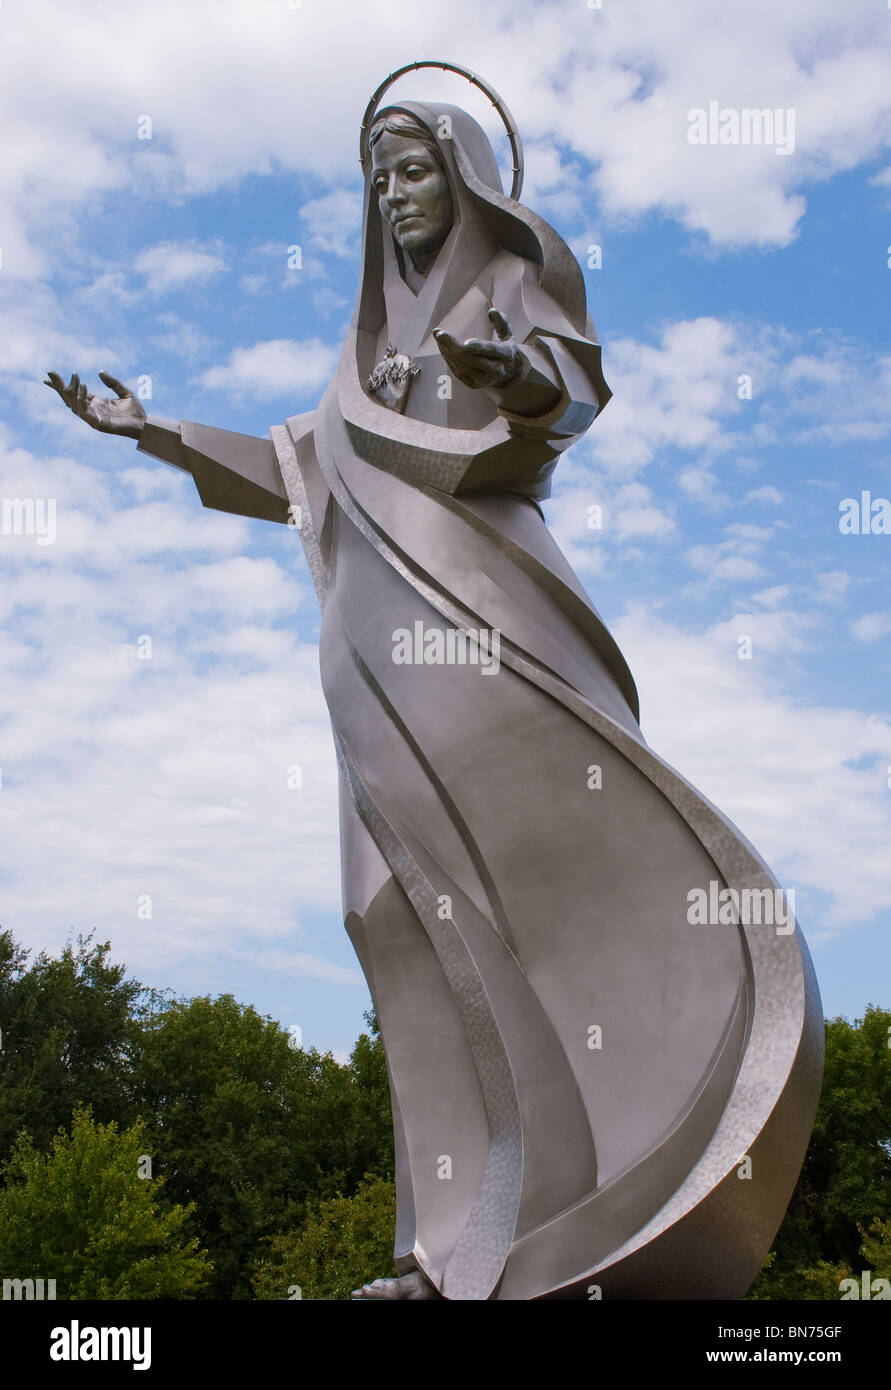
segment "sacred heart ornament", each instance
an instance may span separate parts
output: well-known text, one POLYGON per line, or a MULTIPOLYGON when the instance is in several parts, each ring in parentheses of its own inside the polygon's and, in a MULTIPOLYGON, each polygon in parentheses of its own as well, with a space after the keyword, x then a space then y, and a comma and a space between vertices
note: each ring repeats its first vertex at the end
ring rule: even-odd
POLYGON ((406 354, 398 352, 393 344, 388 344, 384 359, 376 365, 367 382, 368 388, 382 404, 400 414, 404 414, 412 378, 419 374, 420 370, 406 354))

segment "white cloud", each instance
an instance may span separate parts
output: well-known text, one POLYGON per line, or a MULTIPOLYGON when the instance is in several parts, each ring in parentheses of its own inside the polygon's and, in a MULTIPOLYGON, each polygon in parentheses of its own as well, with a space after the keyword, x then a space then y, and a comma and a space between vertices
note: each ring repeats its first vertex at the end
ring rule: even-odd
POLYGON ((754 501, 770 506, 780 506, 783 502, 783 495, 778 489, 771 485, 765 485, 759 488, 751 490, 743 497, 745 502, 754 501))
POLYGON ((291 291, 296 290, 306 278, 316 278, 323 273, 320 264, 303 256, 299 265, 294 263, 296 259, 292 254, 293 246, 300 244, 296 241, 290 242, 269 240, 249 246, 242 254, 242 263, 246 268, 239 278, 240 289, 247 295, 275 292, 285 289, 291 291))
MULTIPOLYGON (((789 656, 806 652, 809 646, 809 634, 819 626, 819 618, 813 613, 767 605, 766 608, 747 607, 730 618, 713 626, 711 634, 715 640, 722 641, 737 654, 740 646, 740 638, 744 636, 750 639, 754 658, 762 659, 767 654, 789 656)), ((748 660, 737 655, 738 660, 748 660)))
POLYGON ((736 395, 736 381, 743 352, 751 360, 754 349, 743 344, 738 330, 731 324, 709 317, 678 321, 662 326, 657 345, 625 338, 609 341, 605 349, 606 374, 614 395, 591 435, 598 459, 617 475, 632 473, 649 462, 669 446, 711 454, 725 450, 730 443, 725 430, 728 418, 735 418, 744 407, 736 395))
POLYGON ((162 241, 146 248, 139 253, 133 263, 134 270, 145 278, 146 287, 151 293, 162 294, 168 290, 186 284, 200 284, 212 278, 225 269, 226 263, 219 247, 209 248, 196 242, 162 241))
POLYGON ((156 321, 165 331, 153 334, 151 341, 158 348, 191 362, 212 345, 212 340, 193 324, 182 319, 174 312, 166 312, 158 315, 156 321))
POLYGON ((301 207, 299 215, 306 232, 307 244, 312 248, 335 255, 340 258, 351 258, 357 254, 361 229, 362 197, 355 189, 340 188, 306 203, 301 207))
POLYGON ((314 310, 324 318, 328 318, 338 311, 347 307, 349 302, 345 297, 328 288, 313 292, 312 299, 314 310))
MULTIPOLYGON (((797 443, 843 445, 855 441, 866 443, 891 437, 891 358, 865 349, 862 344, 829 338, 821 332, 809 335, 819 348, 819 352, 796 353, 786 363, 778 356, 775 365, 775 395, 765 406, 765 418, 776 421, 788 434, 791 426, 797 443)), ((790 346, 793 340, 783 335, 790 346)))
POLYGON ((834 605, 838 605, 843 602, 851 583, 850 576, 845 572, 836 570, 817 574, 815 578, 816 589, 815 593, 818 600, 834 605))
POLYGON ((301 393, 322 387, 331 376, 337 359, 337 349, 316 338, 303 341, 280 339, 257 343, 251 347, 234 349, 225 364, 212 367, 201 374, 197 381, 208 389, 232 392, 236 395, 249 394, 256 399, 271 400, 293 393, 301 393))
MULTIPOLYGON (((524 150, 525 166, 522 200, 556 223, 565 224, 577 221, 584 216, 586 187, 578 161, 566 161, 554 143, 549 140, 536 140, 527 144, 524 150)), ((587 239, 584 248, 580 248, 578 254, 587 258, 587 239)))
MULTIPOLYGON (((789 558, 782 551, 791 525, 789 505, 794 479, 786 492, 771 483, 751 488, 751 473, 765 464, 764 452, 808 435, 813 421, 812 379, 841 376, 844 389, 820 399, 819 412, 823 426, 844 429, 855 420, 886 415, 891 432, 891 411, 887 404, 885 359, 863 344, 840 343, 820 334, 799 334, 758 322, 729 322, 710 318, 663 323, 652 342, 625 338, 605 345, 605 371, 616 393, 583 442, 560 461, 546 515, 554 535, 572 565, 588 578, 603 574, 611 556, 629 559, 634 540, 681 540, 700 509, 708 519, 708 538, 688 546, 685 561, 712 586, 763 579, 789 558), (752 400, 740 400, 736 387, 741 368, 752 373, 759 386, 752 400), (712 517, 721 513, 739 518, 717 532, 712 517), (602 524, 592 529, 590 508, 601 508, 602 524), (683 505, 670 493, 675 486, 683 505)), ((825 603, 840 603, 849 581, 845 573, 818 567, 812 579, 816 595, 825 603)), ((851 488, 819 479, 819 486, 842 496, 851 488)), ((834 501, 828 510, 834 526, 837 515, 834 501)), ((706 592, 700 581, 686 592, 706 592)), ((791 515, 799 516, 800 497, 791 515)))
MULTIPOLYGON (((470 0, 394 13, 354 1, 293 9, 276 0, 218 6, 212 26, 178 0, 156 0, 150 26, 140 25, 137 10, 100 0, 90 7, 90 42, 83 43, 83 13, 63 0, 43 0, 38 19, 32 6, 5 9, 0 111, 5 137, 0 186, 0 233, 5 275, 40 275, 54 265, 57 236, 70 228, 70 215, 106 197, 175 198, 211 191, 236 179, 280 169, 299 170, 336 185, 355 175, 358 124, 367 97, 380 76, 421 51, 450 52, 459 31, 464 62, 497 81, 530 147, 532 176, 547 197, 572 196, 547 152, 561 145, 560 167, 588 160, 591 182, 608 216, 620 220, 660 210, 720 245, 785 245, 797 233, 809 184, 878 157, 889 144, 887 16, 869 0, 796 0, 716 7, 707 0, 674 0, 670 7, 634 0, 593 11, 577 0, 540 6, 533 0, 494 0, 484 8, 470 0), (771 147, 694 147, 687 142, 687 112, 715 98, 724 106, 794 109, 798 120, 795 154, 779 159, 771 147), (138 139, 141 115, 152 118, 151 140, 138 139)), ((409 79, 392 93, 444 95, 487 113, 488 104, 456 79, 427 74, 409 79)), ((489 111, 486 124, 497 133, 500 124, 489 111)))
POLYGON ((252 964, 267 951, 272 972, 284 969, 351 987, 360 976, 301 945, 301 920, 310 912, 339 910, 336 767, 314 646, 296 640, 294 612, 314 604, 310 583, 290 558, 293 535, 281 527, 284 562, 242 553, 255 532, 250 522, 203 510, 189 478, 158 464, 151 485, 141 464, 124 471, 119 492, 149 500, 122 508, 104 472, 66 458, 43 460, 18 450, 0 454, 2 474, 24 495, 54 495, 59 503, 57 544, 36 548, 33 537, 0 538, 4 575, 0 593, 0 618, 8 638, 0 648, 0 720, 4 733, 0 822, 5 868, 3 921, 20 939, 59 944, 69 927, 111 937, 117 958, 161 978, 184 962, 240 955, 250 944, 252 964), (151 895, 151 920, 137 917, 137 897, 151 895), (302 789, 288 789, 289 768, 302 767, 302 789), (151 656, 140 660, 136 639, 151 638, 151 656))
POLYGON ((620 488, 615 494, 610 509, 613 516, 616 533, 619 540, 641 537, 655 538, 665 536, 675 530, 675 520, 654 504, 651 489, 635 482, 620 488))
MULTIPOLYGON (((325 283, 326 265, 354 254, 359 231, 357 125, 376 80, 419 52, 450 52, 460 31, 463 60, 500 86, 527 141, 529 201, 584 246, 617 228, 657 211, 721 248, 785 246, 797 233, 810 184, 875 159, 889 143, 887 15, 870 0, 756 0, 742 7, 629 0, 591 12, 582 0, 497 0, 400 10, 353 1, 293 10, 279 0, 218 5, 211 25, 174 0, 157 0, 147 26, 129 6, 94 0, 88 38, 77 6, 44 0, 39 9, 4 6, 0 89, 6 155, 0 169, 4 374, 16 378, 16 408, 53 429, 55 458, 4 452, 4 490, 59 499, 57 545, 36 549, 31 538, 4 538, 2 682, 5 846, 16 873, 5 886, 5 921, 45 944, 71 923, 112 935, 130 960, 172 961, 223 955, 347 985, 342 967, 301 946, 300 918, 338 907, 336 775, 313 647, 293 639, 291 617, 313 594, 276 550, 257 560, 249 523, 201 509, 191 480, 113 441, 93 439, 39 382, 44 370, 131 370, 147 342, 192 361, 212 344, 185 316, 143 314, 148 295, 212 282, 235 257, 218 241, 189 240, 200 194, 244 189, 244 223, 269 241, 241 254, 242 288, 272 292, 299 283, 282 258, 291 239, 306 243, 302 284, 319 313, 339 314, 348 301, 325 283), (714 97, 725 104, 795 107, 797 153, 688 146, 685 113, 714 97), (178 237, 145 248, 133 262, 108 259, 98 219, 119 199, 132 227, 166 200, 178 237), (291 203, 266 206, 263 176, 297 173, 291 203), (150 890, 156 907, 152 923, 135 921, 134 894, 150 890), (304 792, 286 792, 282 773, 292 761, 303 765, 304 792), (153 635, 152 662, 135 660, 138 634, 153 635), (136 117, 152 115, 153 140, 136 140, 136 117), (57 276, 65 297, 33 277, 57 276), (109 337, 110 311, 126 326, 109 337), (40 66, 21 59, 39 44, 40 66)), ((795 498, 792 480, 752 487, 761 452, 785 440, 818 446, 886 440, 891 432, 891 360, 831 337, 701 316, 605 343, 605 369, 616 396, 586 442, 560 463, 549 518, 574 567, 589 577, 632 555, 683 560, 681 525, 703 524, 688 558, 696 595, 725 592, 702 578, 737 585, 721 621, 699 637, 633 613, 616 630, 641 681, 647 735, 747 830, 777 867, 830 896, 833 925, 864 919, 887 899, 887 725, 854 710, 810 707, 767 675, 809 648, 819 619, 799 612, 809 592, 828 626, 854 586, 817 545, 778 576, 777 531, 750 525, 795 498), (737 660, 738 633, 753 635, 755 660, 737 660), (754 401, 738 400, 739 374, 753 375, 754 401), (590 505, 604 506, 604 531, 587 528, 590 505), (716 528, 731 506, 743 526, 716 528)), ((264 340, 242 320, 225 337, 243 345, 195 377, 202 386, 259 401, 319 390, 335 366, 335 350, 318 338, 264 340)), ((488 104, 456 77, 412 77, 392 95, 435 93, 484 113, 488 104)), ((863 644, 888 635, 887 615, 844 616, 863 644)), ((818 458, 807 469, 832 475, 834 464, 818 458)), ((285 319, 266 332, 295 332, 285 319)))
POLYGON ((726 553, 731 543, 727 542, 720 546, 709 546, 703 545, 692 547, 688 553, 687 558, 692 567, 714 582, 755 579, 766 573, 763 566, 756 561, 743 555, 726 553))
POLYGON ((705 507, 720 510, 726 508, 729 502, 729 498, 726 492, 722 490, 716 475, 707 465, 691 465, 680 470, 677 480, 680 488, 686 497, 705 507))
POLYGON ((891 633, 891 614, 884 613, 870 613, 863 616, 853 622, 851 628, 854 635, 861 642, 870 643, 891 633))
POLYGON ((362 978, 358 970, 341 966, 325 959, 308 953, 290 951, 279 948, 267 948, 259 953, 256 959, 258 964, 270 972, 282 972, 287 975, 307 976, 330 981, 334 983, 352 985, 361 984, 362 978))
MULTIPOLYGON (((0 360, 0 377, 28 376, 38 382, 51 367, 68 377, 73 365, 90 369, 99 365, 113 370, 120 361, 117 353, 70 323, 71 316, 51 287, 44 284, 24 284, 8 280, 0 272, 0 336, 4 345, 0 360)), ((51 397, 43 390, 48 405, 51 397)))
POLYGON ((615 634, 637 678, 641 699, 643 730, 651 746, 739 825, 787 887, 797 888, 799 910, 810 894, 824 895, 828 907, 820 918, 800 913, 805 931, 816 936, 836 933, 877 916, 891 898, 891 856, 887 855, 891 816, 886 770, 891 760, 891 724, 875 716, 853 709, 803 704, 788 686, 786 657, 795 651, 800 616, 796 611, 760 616, 752 660, 737 659, 737 618, 698 634, 685 631, 643 609, 633 609, 616 625, 615 634))
POLYGON ((686 557, 689 564, 711 582, 756 579, 766 573, 762 562, 762 552, 765 546, 774 539, 774 528, 741 523, 733 523, 723 528, 724 539, 714 544, 701 544, 690 547, 686 557))
POLYGON ((789 585, 784 584, 769 587, 753 595, 752 600, 764 608, 775 609, 787 601, 792 591, 789 585))
POLYGON ((716 244, 784 245, 794 236, 806 205, 802 192, 809 179, 822 178, 877 154, 890 135, 886 94, 891 73, 884 16, 864 3, 850 2, 842 17, 829 0, 785 4, 781 9, 761 0, 737 9, 684 0, 667 8, 634 3, 608 7, 596 16, 596 70, 579 63, 563 97, 562 136, 600 162, 596 184, 609 209, 616 214, 640 214, 657 205, 692 230, 701 230, 716 244), (686 141, 686 115, 692 107, 706 107, 712 98, 725 107, 793 108, 797 117, 796 153, 779 159, 771 147, 691 147, 686 141), (578 119, 584 102, 588 119, 578 119))

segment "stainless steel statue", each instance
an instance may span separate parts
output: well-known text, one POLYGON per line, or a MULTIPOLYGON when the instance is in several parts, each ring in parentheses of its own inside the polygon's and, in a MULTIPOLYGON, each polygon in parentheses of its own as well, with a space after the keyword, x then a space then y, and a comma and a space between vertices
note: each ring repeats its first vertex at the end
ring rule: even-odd
POLYGON ((103 373, 117 399, 91 396, 76 376, 48 382, 95 429, 138 437, 140 449, 192 473, 205 506, 285 523, 295 518, 323 612, 319 661, 339 762, 344 919, 373 996, 390 1070, 397 1158, 397 1280, 381 1280, 359 1292, 363 1298, 735 1298, 745 1293, 781 1221, 808 1142, 822 1073, 822 1015, 808 950, 768 868, 729 821, 648 747, 639 728, 636 688, 622 654, 546 528, 539 506, 561 455, 609 401, 579 265, 553 228, 517 200, 522 162, 514 124, 496 96, 516 154, 513 196, 504 196, 491 144, 463 109, 408 101, 374 112, 367 113, 362 142, 366 189, 361 287, 339 366, 317 409, 272 428, 269 440, 149 417, 124 385, 103 373))

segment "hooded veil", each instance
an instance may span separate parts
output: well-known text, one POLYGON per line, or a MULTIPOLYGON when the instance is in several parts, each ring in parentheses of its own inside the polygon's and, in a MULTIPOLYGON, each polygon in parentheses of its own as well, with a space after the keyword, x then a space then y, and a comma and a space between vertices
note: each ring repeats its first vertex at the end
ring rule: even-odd
POLYGON ((820 1010, 809 957, 797 927, 690 924, 691 889, 775 889, 769 870, 735 828, 645 744, 633 680, 618 647, 547 530, 538 506, 559 456, 609 400, 580 270, 564 242, 534 213, 504 195, 488 138, 460 108, 406 102, 387 110, 409 113, 437 137, 453 198, 454 225, 417 295, 411 290, 366 174, 361 287, 338 368, 317 410, 272 430, 276 454, 323 610, 319 660, 339 761, 344 919, 371 990, 390 1068, 397 1164, 397 1268, 420 1267, 447 1299, 586 1297, 589 1280, 616 1297, 740 1297, 752 1279, 788 1202, 807 1141, 819 1084, 820 1010), (500 409, 493 395, 449 381, 432 332, 443 327, 461 339, 492 336, 486 314, 494 304, 561 394, 557 406, 535 420, 500 409), (418 366, 403 415, 384 407, 368 389, 368 377, 390 343, 418 366), (470 632, 480 660, 440 661, 451 637, 470 632), (412 660, 396 660, 397 637, 415 642, 412 660), (739 1181, 736 1165, 751 1154, 755 1181, 739 1181))

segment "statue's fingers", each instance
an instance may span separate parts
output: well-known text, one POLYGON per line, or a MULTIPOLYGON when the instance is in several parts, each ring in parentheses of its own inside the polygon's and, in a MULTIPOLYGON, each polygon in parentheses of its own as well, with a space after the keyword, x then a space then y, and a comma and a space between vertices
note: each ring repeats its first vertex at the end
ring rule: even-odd
POLYGON ((439 349, 443 358, 450 367, 460 363, 461 359, 459 351, 459 344, 453 341, 446 342, 441 338, 437 340, 439 349))
POLYGON ((451 334, 444 330, 436 330, 433 335, 439 349, 443 354, 452 351, 460 346, 459 341, 451 334))
POLYGON ((453 375, 465 386, 474 387, 478 384, 477 378, 479 374, 483 359, 476 359, 467 353, 463 344, 456 344, 454 349, 442 348, 443 359, 453 375))
POLYGON ((493 326, 497 338, 503 341, 510 338, 512 335, 509 324, 505 316, 497 309, 493 306, 488 312, 488 317, 493 326))
POLYGON ((56 373, 50 370, 44 383, 56 391, 65 400, 65 385, 63 379, 56 373))
POLYGON ((440 344, 440 350, 447 364, 457 371, 467 371, 475 368, 478 363, 484 360, 487 356, 491 356, 493 344, 477 340, 471 340, 464 342, 453 340, 448 344, 440 344))
POLYGON ((106 371, 100 371, 99 376, 102 381, 109 389, 114 390, 119 398, 126 398, 132 394, 130 390, 118 379, 106 371))
POLYGON ((87 388, 85 383, 79 383, 76 398, 76 410, 78 414, 82 416, 85 414, 88 404, 88 395, 87 388))
POLYGON ((450 372, 456 379, 464 384, 468 384, 467 379, 467 373, 465 365, 458 360, 449 357, 445 357, 446 366, 448 367, 450 372))
POLYGON ((469 367, 465 364, 451 367, 452 374, 462 385, 475 390, 481 383, 479 376, 473 369, 469 367))
POLYGON ((486 358, 490 359, 504 360, 509 351, 502 342, 489 340, 469 339, 462 346, 462 350, 467 354, 478 359, 486 358))

